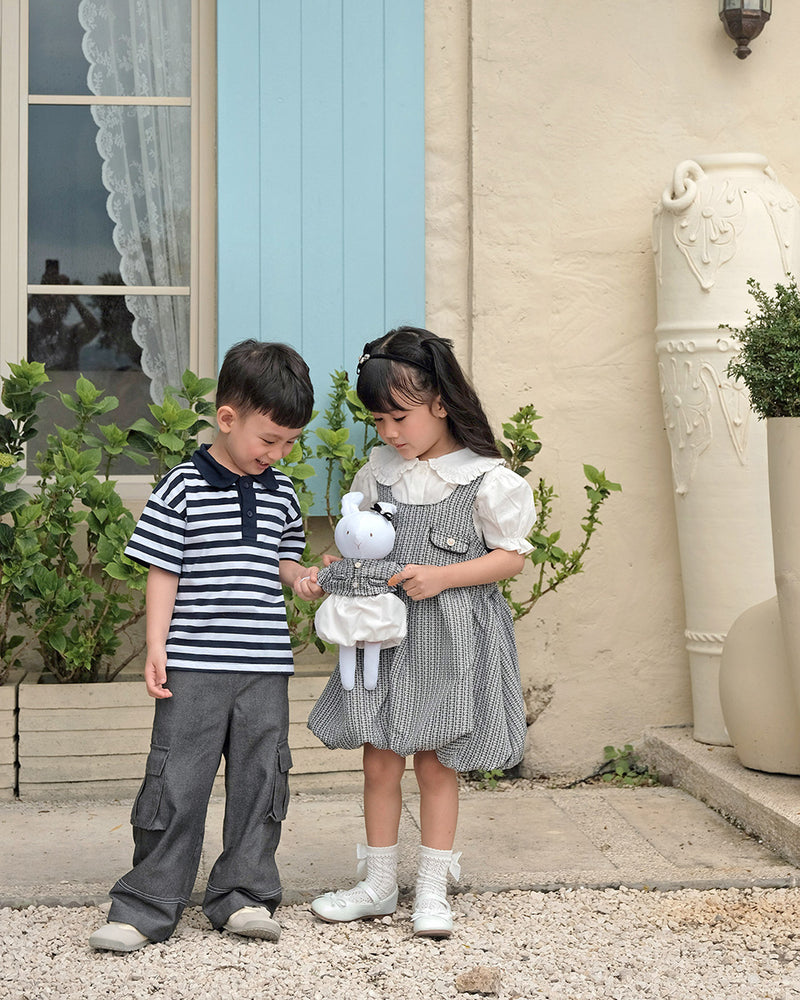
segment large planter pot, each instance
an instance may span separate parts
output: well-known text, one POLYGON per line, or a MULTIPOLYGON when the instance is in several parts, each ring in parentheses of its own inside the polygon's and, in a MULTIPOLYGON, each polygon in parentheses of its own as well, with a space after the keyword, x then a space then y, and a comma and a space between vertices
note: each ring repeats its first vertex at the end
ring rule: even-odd
POLYGON ((800 515, 797 507, 800 494, 800 418, 767 419, 769 459, 769 478, 775 581, 782 633, 795 704, 800 705, 800 515))
POLYGON ((783 638, 778 598, 774 597, 742 613, 730 628, 723 647, 720 669, 720 698, 725 723, 739 761, 746 767, 760 771, 788 774, 800 774, 800 714, 797 708, 783 638))
POLYGON ((765 158, 753 153, 702 157, 679 165, 655 212, 653 234, 657 281, 657 356, 664 417, 670 449, 685 611, 685 635, 691 678, 694 738, 704 743, 730 744, 719 697, 719 669, 723 643, 729 628, 742 612, 774 594, 765 428, 753 415, 745 387, 726 378, 725 369, 737 345, 719 325, 742 326, 751 303, 746 280, 752 277, 769 289, 793 268, 796 254, 795 234, 800 231, 800 207, 793 195, 778 183, 765 158))
POLYGON ((767 421, 769 464, 769 483, 776 596, 744 612, 730 629, 724 645, 720 674, 720 696, 725 720, 737 755, 742 764, 753 769, 777 773, 800 774, 800 520, 797 513, 797 498, 800 493, 800 418, 778 418, 767 421))

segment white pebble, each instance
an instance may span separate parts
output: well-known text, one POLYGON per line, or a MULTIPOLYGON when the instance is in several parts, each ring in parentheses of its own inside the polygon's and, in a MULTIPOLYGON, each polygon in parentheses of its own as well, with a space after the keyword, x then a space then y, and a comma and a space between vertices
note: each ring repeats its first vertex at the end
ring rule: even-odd
POLYGON ((721 997, 750 996, 765 1000, 793 1000, 800 988, 797 960, 800 955, 800 889, 752 889, 700 891, 562 890, 546 893, 515 892, 455 895, 452 900, 458 919, 452 938, 440 941, 412 938, 409 905, 381 921, 339 925, 318 923, 303 905, 277 910, 284 931, 277 945, 214 933, 199 910, 188 909, 172 940, 124 956, 93 951, 87 945, 88 934, 104 919, 104 911, 96 907, 0 909, 0 935, 4 956, 0 964, 0 1000, 16 1000, 28 996, 41 1000, 150 1000, 155 995, 183 1000, 202 995, 239 1000, 246 996, 268 996, 273 1000, 345 996, 350 1000, 456 998, 458 978, 481 965, 502 969, 501 998, 522 997, 538 1000, 717 1000, 721 997))

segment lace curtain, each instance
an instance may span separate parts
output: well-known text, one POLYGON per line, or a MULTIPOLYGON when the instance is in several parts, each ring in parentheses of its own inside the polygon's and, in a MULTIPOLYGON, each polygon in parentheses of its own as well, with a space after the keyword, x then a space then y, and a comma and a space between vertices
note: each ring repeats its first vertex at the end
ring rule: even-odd
MULTIPOLYGON (((102 181, 108 193, 107 211, 114 225, 113 240, 121 258, 120 275, 126 285, 188 286, 190 267, 190 109, 186 107, 93 105, 90 110, 97 128, 97 148, 102 159, 102 181)), ((83 51, 89 64, 88 84, 92 93, 99 96, 189 96, 191 64, 190 0, 80 0, 78 15, 84 32, 83 51)), ((143 349, 141 367, 151 381, 151 397, 159 402, 167 385, 180 385, 182 373, 189 365, 189 296, 127 295, 125 301, 134 318, 132 336, 143 349)))

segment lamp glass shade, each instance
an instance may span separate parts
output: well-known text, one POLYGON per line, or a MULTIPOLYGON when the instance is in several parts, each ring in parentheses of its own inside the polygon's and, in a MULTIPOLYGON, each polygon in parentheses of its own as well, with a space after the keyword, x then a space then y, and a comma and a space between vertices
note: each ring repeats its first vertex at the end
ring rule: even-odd
POLYGON ((719 0, 719 10, 720 14, 729 10, 764 12, 770 14, 771 12, 772 0, 719 0))

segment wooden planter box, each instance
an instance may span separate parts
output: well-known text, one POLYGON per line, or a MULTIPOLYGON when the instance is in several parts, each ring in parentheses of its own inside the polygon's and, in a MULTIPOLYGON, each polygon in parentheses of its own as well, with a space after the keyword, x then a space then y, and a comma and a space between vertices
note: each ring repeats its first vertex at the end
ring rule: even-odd
MULTIPOLYGON (((297 673, 289 680, 290 717, 289 740, 293 761, 291 776, 316 775, 358 771, 362 770, 362 750, 330 750, 321 743, 307 727, 308 716, 328 679, 328 674, 308 674, 303 672, 301 664, 296 664, 297 673)), ((302 789, 303 785, 302 779, 294 782, 294 788, 302 789)))
MULTIPOLYGON (((27 673, 18 687, 18 787, 20 799, 61 800, 93 798, 133 798, 141 782, 149 749, 154 706, 141 678, 118 679, 110 683, 82 684, 39 683, 40 673, 27 673)), ((302 669, 289 683, 290 711, 290 743, 294 763, 292 775, 300 778, 295 787, 302 788, 302 776, 361 770, 361 751, 328 751, 306 727, 307 716, 328 678, 324 665, 311 672, 302 669)))
POLYGON ((142 678, 119 679, 111 683, 79 684, 39 683, 39 673, 28 673, 19 686, 18 754, 19 766, 19 797, 23 799, 54 799, 128 797, 135 794, 141 782, 149 749, 154 700, 148 696, 142 678))
POLYGON ((4 684, 0 688, 0 800, 10 800, 15 797, 17 781, 17 707, 18 687, 25 671, 18 670, 10 673, 4 684))

